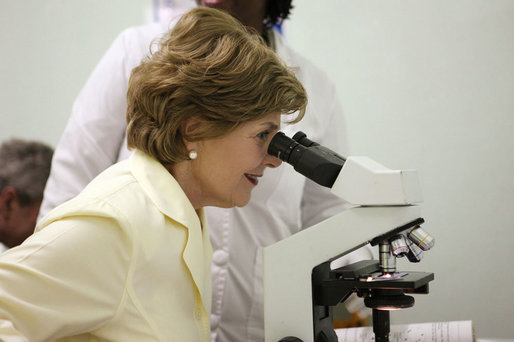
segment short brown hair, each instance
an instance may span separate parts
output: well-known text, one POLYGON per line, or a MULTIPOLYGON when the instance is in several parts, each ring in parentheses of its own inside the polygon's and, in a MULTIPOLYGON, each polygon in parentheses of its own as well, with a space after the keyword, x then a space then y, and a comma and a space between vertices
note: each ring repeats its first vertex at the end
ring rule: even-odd
POLYGON ((233 17, 219 10, 203 7, 198 7, 184 14, 171 31, 161 40, 159 49, 133 70, 129 81, 127 115, 127 139, 129 147, 140 149, 165 164, 172 164, 187 159, 184 141, 195 141, 223 136, 243 122, 255 120, 275 112, 286 114, 300 113, 290 122, 297 122, 303 117, 307 101, 305 90, 294 74, 264 42, 258 35, 251 33, 233 17), (185 134, 183 124, 189 117, 208 125, 198 125, 205 128, 185 134))

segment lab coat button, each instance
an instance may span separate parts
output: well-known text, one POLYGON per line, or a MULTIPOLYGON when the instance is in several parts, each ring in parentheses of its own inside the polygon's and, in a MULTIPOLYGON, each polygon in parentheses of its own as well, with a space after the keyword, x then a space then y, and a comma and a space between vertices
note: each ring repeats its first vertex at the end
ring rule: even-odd
POLYGON ((212 259, 215 264, 219 266, 223 266, 227 264, 228 260, 228 253, 222 250, 218 250, 213 253, 213 255, 212 259))
POLYGON ((218 315, 211 314, 211 320, 210 318, 211 324, 211 328, 213 329, 217 329, 219 325, 220 320, 220 316, 218 315))

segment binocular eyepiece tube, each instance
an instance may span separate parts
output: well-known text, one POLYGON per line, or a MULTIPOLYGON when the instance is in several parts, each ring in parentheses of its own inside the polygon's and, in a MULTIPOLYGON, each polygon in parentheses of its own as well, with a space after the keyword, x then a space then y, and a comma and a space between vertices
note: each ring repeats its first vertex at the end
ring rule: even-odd
POLYGON ((268 148, 268 153, 293 166, 296 171, 319 184, 326 187, 332 187, 345 161, 345 159, 333 151, 314 142, 308 139, 305 133, 299 131, 294 135, 292 139, 288 137, 282 132, 278 132, 272 139, 268 148))

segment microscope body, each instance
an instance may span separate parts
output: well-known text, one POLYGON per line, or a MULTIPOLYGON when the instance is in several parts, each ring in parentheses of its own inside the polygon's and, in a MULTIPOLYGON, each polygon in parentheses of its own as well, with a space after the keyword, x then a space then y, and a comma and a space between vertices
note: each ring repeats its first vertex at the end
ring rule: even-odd
MULTIPOLYGON (((354 291, 367 291, 366 286, 378 286, 355 279, 342 282, 344 277, 330 270, 330 262, 368 244, 377 245, 397 234, 406 232, 422 223, 420 203, 422 198, 416 170, 391 170, 365 157, 349 157, 344 163, 331 188, 332 192, 355 206, 309 228, 264 248, 264 284, 265 342, 277 342, 286 337, 295 337, 290 341, 317 342, 328 342, 337 341, 332 325, 331 306, 343 301, 354 291)), ((428 293, 428 281, 433 280, 433 274, 424 274, 411 281, 404 282, 409 289, 404 292, 428 293)), ((376 268, 376 264, 364 264, 364 270, 376 268)), ((362 276, 362 270, 357 270, 356 278, 362 276)))

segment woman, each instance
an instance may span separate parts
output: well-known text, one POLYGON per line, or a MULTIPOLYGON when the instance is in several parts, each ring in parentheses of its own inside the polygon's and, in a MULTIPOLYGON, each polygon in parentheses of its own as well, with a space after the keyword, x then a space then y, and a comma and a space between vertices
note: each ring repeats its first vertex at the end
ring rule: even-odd
POLYGON ((306 105, 305 91, 297 79, 262 42, 260 38, 247 32, 236 20, 219 10, 198 8, 186 13, 161 43, 161 48, 132 72, 128 91, 127 128, 128 145, 135 151, 129 160, 115 165, 94 179, 80 195, 49 213, 38 225, 37 232, 23 244, 0 257, 0 341, 22 336, 31 341, 209 341, 210 271, 211 248, 202 206, 234 207, 246 205, 265 168, 278 166, 281 162, 265 153, 269 142, 280 126, 280 115, 300 112, 292 121, 300 120, 306 105))

